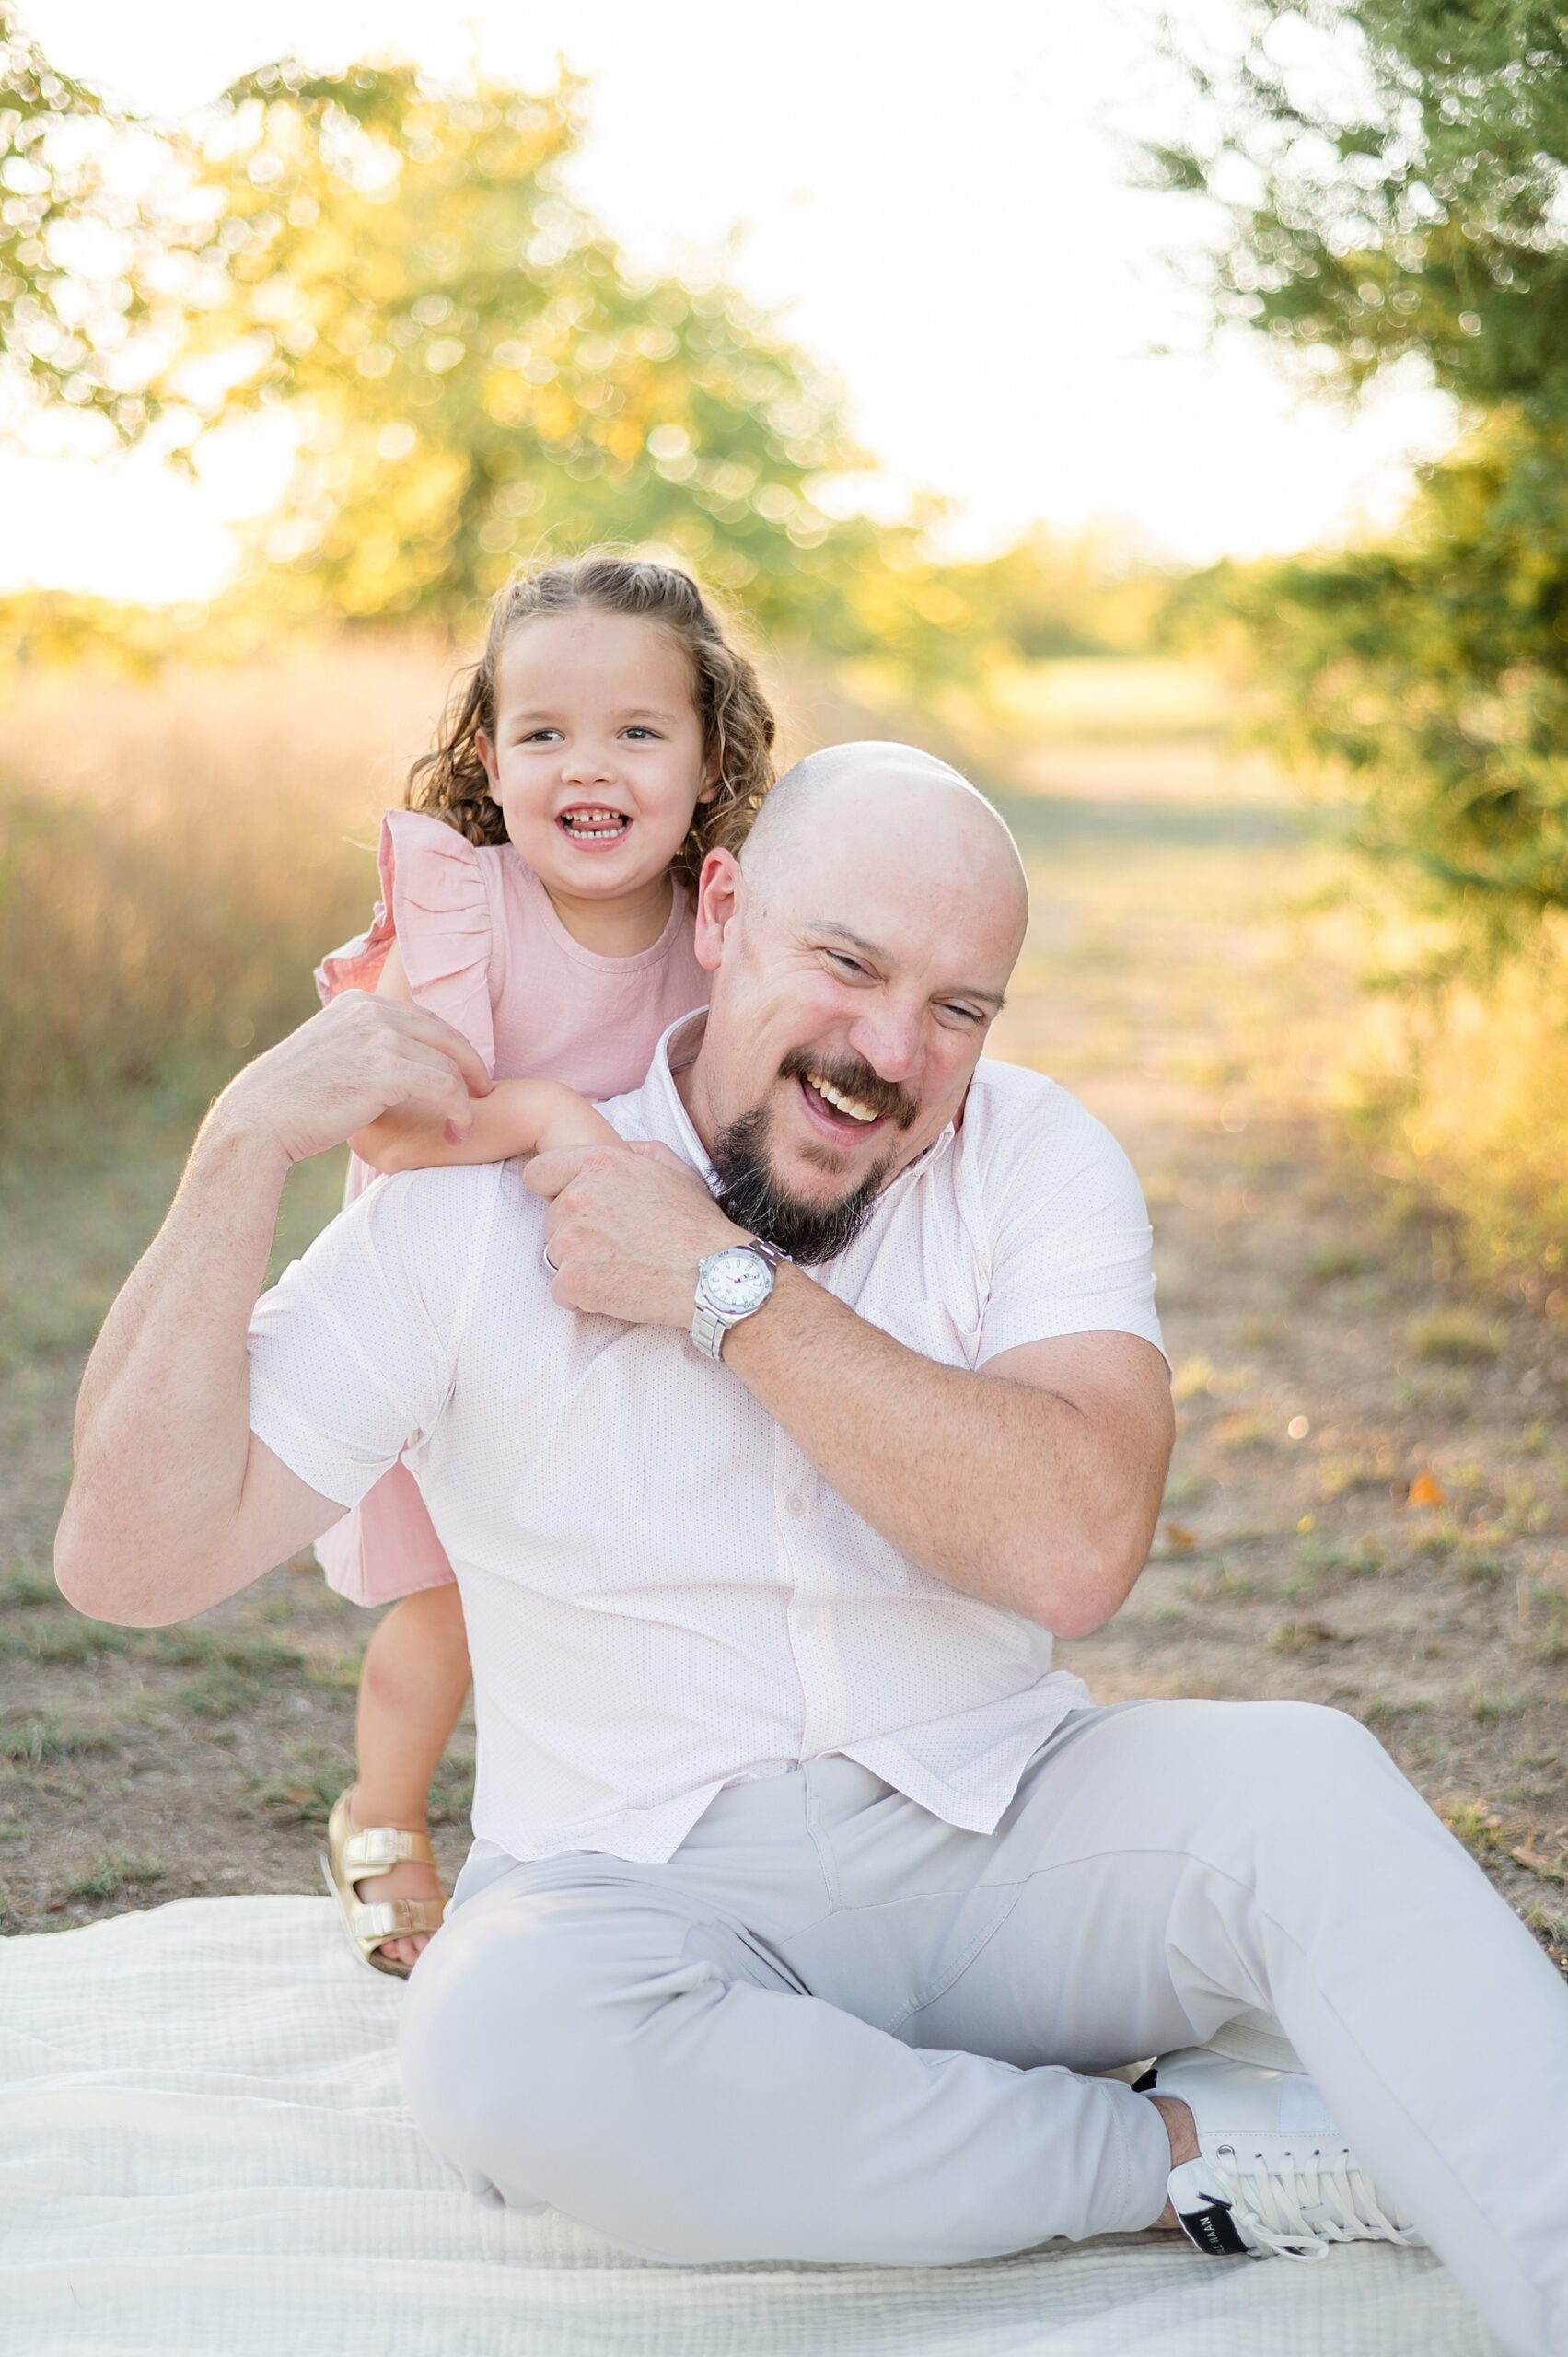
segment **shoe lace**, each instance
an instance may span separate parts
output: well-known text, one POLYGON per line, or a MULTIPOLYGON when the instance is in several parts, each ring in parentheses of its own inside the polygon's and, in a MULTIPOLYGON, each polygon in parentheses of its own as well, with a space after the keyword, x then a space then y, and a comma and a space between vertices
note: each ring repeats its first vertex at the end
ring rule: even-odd
POLYGON ((1328 2258, 1330 2244, 1375 2239, 1404 2247, 1419 2247, 1420 2237, 1412 2228, 1396 2223, 1382 2210, 1369 2179, 1351 2161, 1347 2148, 1282 2154, 1272 2160, 1258 2154, 1248 2162, 1227 2144, 1217 2154, 1215 2173, 1225 2181, 1222 2189, 1243 2216, 1260 2252, 1312 2263, 1328 2258))

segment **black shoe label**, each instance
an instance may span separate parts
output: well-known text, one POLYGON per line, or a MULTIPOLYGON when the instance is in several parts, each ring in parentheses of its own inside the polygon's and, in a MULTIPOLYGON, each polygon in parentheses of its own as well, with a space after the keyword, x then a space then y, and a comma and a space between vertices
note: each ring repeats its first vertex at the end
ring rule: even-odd
POLYGON ((1196 2247, 1211 2255, 1247 2255, 1248 2247, 1236 2227, 1229 2205, 1216 2198, 1208 2207, 1191 2212, 1178 2212, 1179 2223, 1184 2232, 1196 2247))

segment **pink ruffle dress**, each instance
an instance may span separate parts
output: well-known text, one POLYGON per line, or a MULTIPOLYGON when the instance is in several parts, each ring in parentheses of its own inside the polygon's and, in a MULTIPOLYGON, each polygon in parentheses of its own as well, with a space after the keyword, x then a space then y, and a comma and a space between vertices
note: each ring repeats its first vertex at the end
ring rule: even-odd
MULTIPOLYGON (((349 989, 373 990, 395 937, 415 1001, 464 1034, 494 1078, 547 1078, 564 1082, 591 1101, 620 1095, 643 1082, 659 1038, 671 1021, 708 1001, 709 978, 695 959, 691 897, 677 880, 670 915, 656 943, 633 957, 606 957, 582 946, 564 927, 540 880, 511 846, 476 847, 439 818, 395 810, 384 817, 377 854, 382 895, 369 930, 324 958, 315 976, 323 1003, 349 989)), ((331 1586, 354 1602, 373 1606, 453 1580, 452 1573, 408 1466, 400 1462, 316 1546, 331 1586)), ((344 1201, 352 1201, 377 1174, 352 1156, 344 1201)))

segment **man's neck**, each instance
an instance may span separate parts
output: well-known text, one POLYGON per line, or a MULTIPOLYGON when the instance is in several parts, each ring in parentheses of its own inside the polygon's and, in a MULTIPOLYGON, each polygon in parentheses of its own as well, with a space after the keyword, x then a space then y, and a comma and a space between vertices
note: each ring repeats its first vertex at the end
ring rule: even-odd
POLYGON ((705 1154, 710 1155, 716 1129, 712 1118, 703 1084, 703 1051, 700 1043, 696 1052, 691 1060, 679 1064, 671 1063, 671 1077, 676 1092, 705 1154))

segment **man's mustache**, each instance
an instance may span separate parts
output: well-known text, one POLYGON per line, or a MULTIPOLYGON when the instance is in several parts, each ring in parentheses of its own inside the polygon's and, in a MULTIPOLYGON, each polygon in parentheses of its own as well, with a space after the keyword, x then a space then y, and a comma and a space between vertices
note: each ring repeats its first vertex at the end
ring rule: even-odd
POLYGON ((900 1085, 883 1078, 862 1060, 854 1057, 826 1056, 803 1050, 790 1051, 780 1065, 781 1077, 807 1079, 814 1075, 828 1080, 836 1089, 906 1130, 912 1126, 921 1109, 917 1100, 900 1085))

